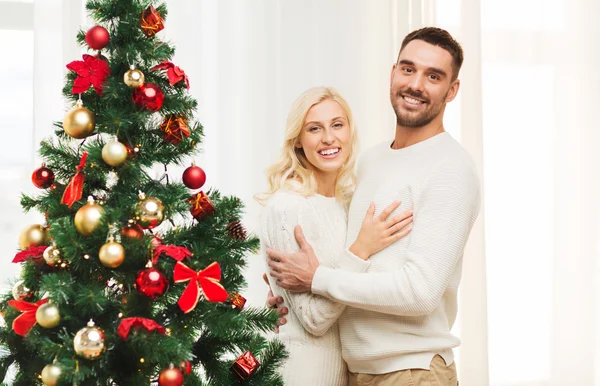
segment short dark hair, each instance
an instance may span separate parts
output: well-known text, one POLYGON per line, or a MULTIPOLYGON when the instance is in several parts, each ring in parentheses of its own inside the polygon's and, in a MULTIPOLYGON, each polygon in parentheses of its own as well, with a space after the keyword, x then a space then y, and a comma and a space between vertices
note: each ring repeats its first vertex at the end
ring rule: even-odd
POLYGON ((452 61, 453 74, 452 78, 453 80, 457 78, 464 59, 463 49, 460 45, 446 30, 435 27, 424 27, 408 34, 403 40, 398 57, 398 61, 401 52, 405 48, 407 44, 414 40, 421 40, 425 42, 442 48, 451 54, 453 60, 452 61))

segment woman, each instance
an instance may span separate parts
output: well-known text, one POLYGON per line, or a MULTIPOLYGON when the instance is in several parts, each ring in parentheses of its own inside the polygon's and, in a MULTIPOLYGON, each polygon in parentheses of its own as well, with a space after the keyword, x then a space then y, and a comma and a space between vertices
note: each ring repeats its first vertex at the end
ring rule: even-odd
MULTIPOLYGON (((261 244, 263 251, 268 248, 289 252, 299 250, 294 235, 294 227, 299 224, 323 265, 351 270, 363 269, 352 263, 359 258, 344 251, 346 235, 347 208, 355 183, 354 169, 357 143, 355 124, 348 104, 334 89, 317 86, 306 91, 295 101, 288 116, 284 145, 280 159, 267 170, 269 190, 256 198, 265 205, 261 220, 261 244)), ((291 311, 288 316, 288 322, 279 328, 279 336, 286 346, 290 356, 282 368, 282 375, 286 386, 345 386, 347 382, 347 369, 342 358, 337 320, 346 307, 319 296, 308 293, 292 293, 279 288, 275 282, 269 282, 274 294, 282 297, 291 311)), ((368 230, 362 228, 358 238, 363 241, 367 240, 370 254, 374 254, 391 243, 394 236, 405 235, 409 232, 412 215, 408 210, 397 223, 392 220, 380 220, 368 230)), ((366 214, 372 218, 374 207, 366 214)))

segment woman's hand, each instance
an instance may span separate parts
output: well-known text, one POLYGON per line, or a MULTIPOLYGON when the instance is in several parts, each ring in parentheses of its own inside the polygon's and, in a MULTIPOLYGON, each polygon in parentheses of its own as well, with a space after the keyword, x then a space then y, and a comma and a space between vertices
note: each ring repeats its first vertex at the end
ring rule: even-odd
POLYGON ((367 212, 356 240, 348 250, 354 254, 364 260, 395 242, 406 236, 412 229, 413 214, 412 210, 406 210, 399 214, 389 219, 388 218, 392 212, 400 206, 401 202, 396 201, 384 209, 378 216, 374 216, 375 210, 375 204, 371 203, 367 212))

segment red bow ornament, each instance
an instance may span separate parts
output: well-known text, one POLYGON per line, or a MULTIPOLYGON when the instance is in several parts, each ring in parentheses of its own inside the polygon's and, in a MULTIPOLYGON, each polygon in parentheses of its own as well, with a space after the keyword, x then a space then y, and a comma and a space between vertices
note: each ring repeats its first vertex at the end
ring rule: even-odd
POLYGON ((152 262, 155 266, 158 262, 160 255, 164 253, 166 255, 178 261, 182 261, 183 259, 188 258, 192 256, 192 252, 187 249, 188 248, 172 245, 161 245, 156 246, 154 253, 152 262))
POLYGON ((165 328, 159 324, 155 321, 150 319, 139 317, 131 317, 129 318, 124 318, 120 323, 117 332, 120 337, 125 340, 129 337, 130 332, 133 327, 142 328, 149 332, 156 330, 159 334, 165 334, 165 328))
POLYGON ((12 327, 13 331, 17 334, 21 336, 26 336, 36 323, 36 313, 38 308, 42 305, 48 302, 48 299, 42 299, 35 303, 30 303, 25 301, 19 300, 9 300, 9 305, 13 307, 19 311, 23 312, 22 314, 13 320, 12 327))
POLYGON ((228 297, 228 293, 220 283, 221 273, 220 267, 217 262, 213 262, 203 270, 197 272, 180 262, 177 262, 174 269, 174 282, 178 283, 190 281, 178 302, 180 309, 185 313, 191 312, 195 307, 202 293, 206 299, 211 302, 224 302, 228 297))
POLYGON ((155 66, 150 70, 155 71, 161 69, 167 70, 167 76, 169 80, 170 85, 172 86, 184 79, 184 81, 188 90, 190 86, 189 83, 189 78, 181 68, 170 62, 165 60, 160 64, 155 66))
POLYGON ((81 199, 83 190, 83 184, 85 180, 85 175, 83 171, 87 159, 88 153, 84 152, 80 161, 80 163, 76 168, 76 173, 65 190, 62 197, 61 203, 68 205, 69 209, 77 201, 81 199))

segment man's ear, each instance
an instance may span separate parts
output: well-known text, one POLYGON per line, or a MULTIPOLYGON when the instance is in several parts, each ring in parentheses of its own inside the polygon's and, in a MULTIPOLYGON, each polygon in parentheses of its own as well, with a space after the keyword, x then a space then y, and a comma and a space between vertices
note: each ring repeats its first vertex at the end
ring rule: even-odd
POLYGON ((455 99, 456 96, 460 87, 460 80, 458 79, 456 79, 450 87, 446 99, 446 103, 450 102, 455 99))

